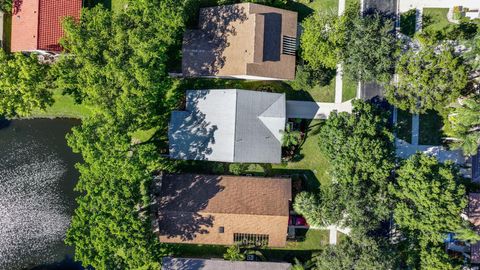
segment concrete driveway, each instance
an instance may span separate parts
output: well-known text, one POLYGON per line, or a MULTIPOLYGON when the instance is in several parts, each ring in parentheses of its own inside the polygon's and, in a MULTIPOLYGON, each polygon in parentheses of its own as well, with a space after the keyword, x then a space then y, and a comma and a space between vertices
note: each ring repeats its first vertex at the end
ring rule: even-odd
POLYGON ((287 100, 287 118, 313 119, 327 119, 331 112, 335 111, 340 112, 345 112, 352 113, 352 105, 351 101, 340 103, 327 103, 304 101, 293 101, 287 100))

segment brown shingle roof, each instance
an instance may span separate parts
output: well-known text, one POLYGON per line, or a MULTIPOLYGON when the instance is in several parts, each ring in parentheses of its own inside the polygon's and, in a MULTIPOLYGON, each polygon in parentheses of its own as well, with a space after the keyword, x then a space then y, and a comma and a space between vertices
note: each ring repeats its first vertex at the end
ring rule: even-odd
POLYGON ((249 76, 256 77, 264 77, 282 80, 293 80, 295 75, 295 56, 282 53, 283 45, 282 41, 284 36, 296 38, 297 34, 297 13, 272 7, 249 3, 227 5, 200 9, 199 30, 189 30, 184 34, 182 69, 185 76, 196 77, 200 76, 241 77, 249 76))
POLYGON ((160 242, 216 244, 228 245, 233 244, 233 233, 265 234, 269 235, 269 246, 284 246, 288 223, 289 205, 291 198, 291 180, 283 178, 264 178, 229 176, 217 176, 182 174, 180 175, 167 175, 163 176, 160 194, 158 199, 159 203, 159 214, 160 242), (219 232, 220 227, 224 227, 224 233, 219 232))

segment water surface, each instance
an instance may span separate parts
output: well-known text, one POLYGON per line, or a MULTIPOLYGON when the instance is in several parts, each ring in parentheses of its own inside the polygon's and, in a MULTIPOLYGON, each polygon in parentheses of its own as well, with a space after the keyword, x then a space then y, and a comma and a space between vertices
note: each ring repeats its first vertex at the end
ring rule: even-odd
POLYGON ((79 155, 73 153, 66 143, 65 136, 73 126, 80 124, 79 120, 65 119, 37 119, 35 120, 15 120, 8 123, 0 123, 0 269, 28 269, 38 265, 42 265, 64 260, 68 256, 73 256, 73 248, 64 244, 65 233, 70 223, 73 212, 76 206, 75 199, 76 194, 73 190, 78 178, 78 173, 74 167, 75 163, 80 161, 79 155))

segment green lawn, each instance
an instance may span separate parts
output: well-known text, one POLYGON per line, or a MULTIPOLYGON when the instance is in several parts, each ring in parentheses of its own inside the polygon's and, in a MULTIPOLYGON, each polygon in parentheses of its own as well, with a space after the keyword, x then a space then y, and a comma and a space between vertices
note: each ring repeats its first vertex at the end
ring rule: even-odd
POLYGON ((320 138, 318 134, 322 121, 318 120, 313 120, 310 124, 309 130, 305 142, 302 144, 298 161, 293 161, 282 164, 274 164, 273 167, 274 173, 281 174, 297 174, 304 175, 307 179, 307 189, 312 190, 318 188, 319 183, 320 184, 328 185, 331 180, 329 173, 330 165, 328 159, 320 152, 319 143, 320 138))
POLYGON ((442 138, 444 135, 442 131, 443 124, 443 120, 441 116, 435 111, 429 111, 425 114, 420 114, 419 140, 419 144, 424 145, 442 145, 442 138))
POLYGON ((352 99, 356 97, 357 90, 358 86, 358 82, 352 79, 348 76, 343 76, 343 84, 342 101, 344 102, 352 99))
POLYGON ((400 21, 400 32, 410 37, 413 37, 415 33, 416 17, 416 9, 412 9, 408 11, 401 14, 400 21))
POLYGON ((411 113, 408 112, 400 109, 397 109, 398 114, 397 115, 397 119, 396 134, 398 138, 403 140, 409 143, 411 143, 412 131, 412 117, 411 113))
POLYGON ((455 26, 455 24, 448 21, 447 16, 448 10, 450 9, 446 8, 424 8, 423 10, 422 25, 423 30, 428 31, 428 30, 439 31, 445 30, 451 26, 455 26))
MULTIPOLYGON (((329 230, 323 230, 307 229, 306 232, 304 241, 288 241, 286 247, 281 249, 296 250, 321 250, 323 246, 327 245, 329 242, 329 230)), ((301 230, 297 230, 297 232, 301 230)))
POLYGON ((45 111, 37 109, 38 110, 34 110, 30 118, 83 118, 90 115, 92 111, 88 107, 83 105, 75 104, 73 98, 68 95, 62 95, 59 91, 55 91, 53 95, 55 102, 52 106, 46 109, 45 111))
POLYGON ((338 0, 312 0, 314 1, 308 0, 304 0, 299 2, 304 3, 309 7, 314 10, 327 12, 338 13, 338 0))

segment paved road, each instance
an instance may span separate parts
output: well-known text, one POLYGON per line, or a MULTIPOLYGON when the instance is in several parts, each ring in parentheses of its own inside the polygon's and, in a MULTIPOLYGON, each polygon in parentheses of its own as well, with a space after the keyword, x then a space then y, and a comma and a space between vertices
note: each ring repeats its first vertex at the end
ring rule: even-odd
POLYGON ((461 151, 459 150, 448 150, 441 146, 421 145, 413 145, 406 142, 397 138, 396 141, 396 155, 401 158, 406 159, 418 152, 422 152, 426 154, 431 156, 435 156, 440 162, 446 162, 448 159, 459 165, 465 164, 466 160, 461 151))

